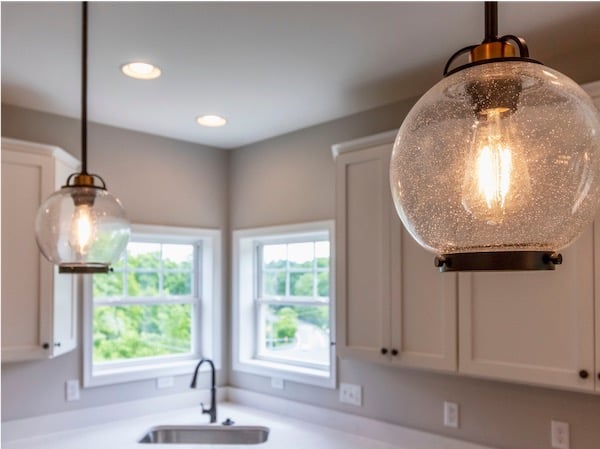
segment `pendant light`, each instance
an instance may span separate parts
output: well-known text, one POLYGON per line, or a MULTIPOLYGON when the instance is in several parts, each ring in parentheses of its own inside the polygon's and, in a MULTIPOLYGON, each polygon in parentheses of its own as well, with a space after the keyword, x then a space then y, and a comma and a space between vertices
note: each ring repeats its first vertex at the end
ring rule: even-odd
POLYGON ((437 254, 435 265, 442 271, 552 270, 563 261, 557 251, 571 243, 593 219, 600 200, 600 116, 591 99, 577 84, 566 76, 530 58, 525 40, 513 35, 497 37, 497 2, 485 2, 485 38, 481 44, 463 48, 451 56, 444 70, 444 79, 434 86, 419 100, 406 117, 395 140, 390 167, 391 190, 396 209, 405 227, 422 247, 437 254), (457 57, 470 53, 470 63, 451 69, 457 57))
POLYGON ((39 208, 35 221, 36 241, 41 252, 49 261, 57 265, 60 273, 105 273, 109 271, 110 264, 116 262, 129 240, 130 226, 120 201, 107 191, 104 180, 98 175, 87 173, 87 2, 82 3, 82 106, 81 135, 82 161, 81 172, 70 175, 62 188, 50 196, 39 208))

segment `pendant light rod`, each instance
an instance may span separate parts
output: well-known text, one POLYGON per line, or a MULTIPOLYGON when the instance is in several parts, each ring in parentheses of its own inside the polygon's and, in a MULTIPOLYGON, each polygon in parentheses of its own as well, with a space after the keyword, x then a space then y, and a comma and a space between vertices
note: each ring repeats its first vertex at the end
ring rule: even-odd
POLYGON ((87 53, 88 39, 88 5, 86 0, 82 4, 82 62, 81 97, 81 149, 82 163, 81 174, 88 174, 87 171, 87 67, 88 57, 87 53))
POLYGON ((497 1, 486 1, 484 5, 485 9, 485 34, 484 43, 494 42, 498 40, 498 5, 497 1))

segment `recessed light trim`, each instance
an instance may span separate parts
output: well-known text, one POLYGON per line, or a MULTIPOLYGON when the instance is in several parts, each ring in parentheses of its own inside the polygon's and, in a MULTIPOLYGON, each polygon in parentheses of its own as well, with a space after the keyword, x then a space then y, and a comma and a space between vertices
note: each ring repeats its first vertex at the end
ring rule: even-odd
POLYGON ((209 114, 203 115, 197 117, 196 121, 199 125, 207 127, 219 127, 223 126, 227 124, 227 120, 223 117, 218 115, 209 114))
POLYGON ((131 62, 124 65, 120 68, 125 75, 135 79, 145 80, 156 79, 161 75, 161 71, 158 67, 148 63, 142 62, 131 62))

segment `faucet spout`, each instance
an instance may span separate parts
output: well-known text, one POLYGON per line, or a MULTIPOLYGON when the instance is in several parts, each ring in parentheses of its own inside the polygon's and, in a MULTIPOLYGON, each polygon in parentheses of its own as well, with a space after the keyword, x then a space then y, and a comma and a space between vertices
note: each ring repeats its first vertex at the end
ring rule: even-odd
POLYGON ((211 392, 210 407, 205 409, 204 404, 201 404, 202 414, 209 414, 210 418, 210 423, 215 423, 217 419, 216 392, 215 368, 212 360, 208 359, 202 358, 196 366, 192 380, 189 388, 195 389, 196 388, 198 372, 202 364, 206 362, 210 365, 211 373, 211 392))

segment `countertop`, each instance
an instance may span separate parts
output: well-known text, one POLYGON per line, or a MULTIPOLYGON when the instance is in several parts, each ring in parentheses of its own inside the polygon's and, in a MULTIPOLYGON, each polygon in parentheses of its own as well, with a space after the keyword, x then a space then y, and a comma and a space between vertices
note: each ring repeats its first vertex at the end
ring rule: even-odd
POLYGON ((170 448, 199 447, 217 449, 238 449, 242 447, 254 447, 264 449, 306 449, 310 448, 329 449, 403 449, 404 446, 394 445, 294 419, 273 414, 232 403, 221 403, 218 408, 218 423, 230 418, 235 421, 235 425, 257 425, 270 427, 268 441, 259 445, 193 445, 155 444, 141 444, 137 442, 152 426, 189 424, 200 425, 207 425, 208 415, 202 415, 199 406, 188 407, 161 413, 82 428, 77 430, 61 432, 2 443, 3 449, 147 449, 155 447, 170 448))

